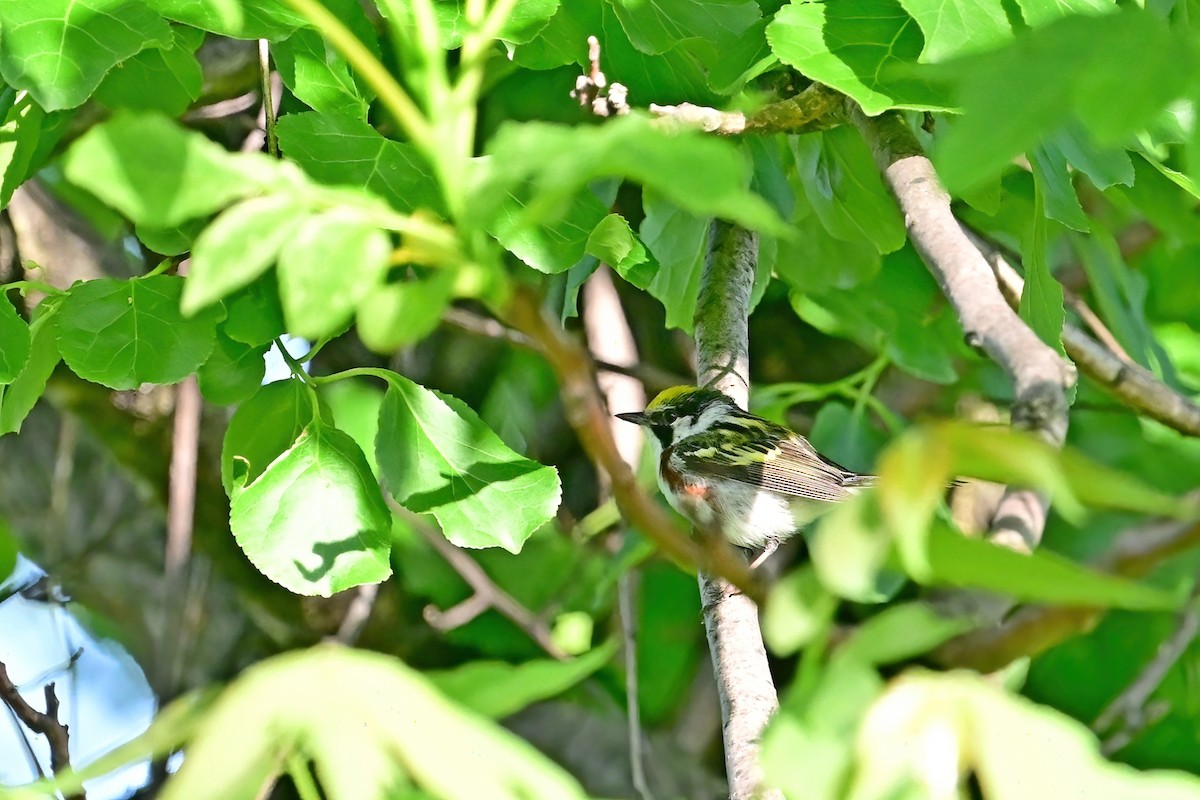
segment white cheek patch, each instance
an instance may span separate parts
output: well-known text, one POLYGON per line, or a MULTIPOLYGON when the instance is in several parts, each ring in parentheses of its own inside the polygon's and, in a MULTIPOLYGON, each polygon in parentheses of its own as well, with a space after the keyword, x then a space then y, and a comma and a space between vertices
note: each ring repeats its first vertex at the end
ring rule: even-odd
POLYGON ((674 441, 678 441, 710 428, 727 413, 725 409, 718 405, 712 405, 696 416, 681 417, 671 424, 674 431, 674 441))

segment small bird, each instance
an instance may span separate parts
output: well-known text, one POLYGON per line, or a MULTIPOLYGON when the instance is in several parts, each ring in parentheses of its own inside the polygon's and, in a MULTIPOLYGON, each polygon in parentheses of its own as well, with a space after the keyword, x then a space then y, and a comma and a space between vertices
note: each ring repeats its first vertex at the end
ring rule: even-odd
POLYGON ((619 419, 640 425, 650 431, 649 441, 658 461, 658 485, 671 506, 698 527, 720 533, 736 546, 762 551, 750 566, 758 567, 786 540, 837 503, 876 481, 875 476, 856 473, 820 455, 804 437, 787 428, 744 411, 722 392, 691 386, 677 386, 662 391, 643 411, 616 414, 619 419))

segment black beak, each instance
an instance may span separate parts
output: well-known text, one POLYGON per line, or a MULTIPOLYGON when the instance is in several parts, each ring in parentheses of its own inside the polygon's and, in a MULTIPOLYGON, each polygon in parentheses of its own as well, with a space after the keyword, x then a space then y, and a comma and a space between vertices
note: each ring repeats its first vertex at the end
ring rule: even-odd
POLYGON ((614 415, 619 419, 639 425, 643 425, 648 424, 648 418, 643 412, 627 412, 614 415))

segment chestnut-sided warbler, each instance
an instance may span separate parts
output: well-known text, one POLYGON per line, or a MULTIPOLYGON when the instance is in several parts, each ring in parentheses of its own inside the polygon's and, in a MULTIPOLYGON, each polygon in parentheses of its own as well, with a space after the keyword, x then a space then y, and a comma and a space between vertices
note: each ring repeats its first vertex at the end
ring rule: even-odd
POLYGON ((696 526, 719 533, 737 546, 763 550, 750 566, 757 567, 782 543, 842 499, 875 482, 875 476, 857 474, 820 455, 807 439, 785 427, 743 411, 729 397, 717 391, 690 386, 678 386, 662 391, 642 412, 622 413, 615 416, 646 428, 658 466, 658 483, 669 504, 696 526))

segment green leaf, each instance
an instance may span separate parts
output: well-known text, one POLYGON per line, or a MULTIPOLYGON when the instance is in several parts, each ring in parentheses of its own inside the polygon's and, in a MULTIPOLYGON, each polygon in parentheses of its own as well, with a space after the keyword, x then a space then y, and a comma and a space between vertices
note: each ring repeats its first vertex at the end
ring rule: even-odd
POLYGON ((378 583, 390 576, 391 517, 362 451, 347 434, 313 419, 288 450, 273 461, 252 483, 244 484, 245 474, 239 476, 236 465, 230 511, 230 525, 234 538, 257 569, 270 579, 297 594, 326 596, 366 583, 378 583))
MULTIPOLYGON (((1090 224, 1077 196, 1065 157, 1058 148, 1048 144, 1034 147, 1028 154, 1038 190, 1038 205, 1045 204, 1045 216, 1056 220, 1077 231, 1086 232, 1090 229, 1090 224)), ((1045 231, 1041 235, 1044 243, 1045 231)))
POLYGON ((643 290, 647 289, 657 271, 657 265, 651 258, 644 244, 632 230, 627 220, 619 214, 608 215, 598 223, 589 235, 586 246, 586 252, 606 263, 631 284, 643 290))
POLYGON ((441 213, 442 207, 438 183, 424 160, 413 146, 386 139, 364 121, 345 114, 304 112, 284 115, 276 124, 281 151, 316 180, 329 185, 350 185, 368 189, 386 200, 398 211, 407 212, 423 207, 441 213))
POLYGON ((829 290, 847 290, 871 280, 879 273, 882 262, 878 248, 868 240, 861 237, 845 240, 833 237, 815 214, 808 214, 792 223, 796 235, 780 240, 775 269, 777 276, 792 289, 805 294, 821 294, 829 290))
POLYGON ((957 378, 954 361, 963 337, 958 323, 946 310, 942 295, 919 257, 910 245, 883 258, 883 266, 872 280, 863 280, 849 288, 835 287, 825 291, 793 292, 789 298, 798 315, 823 332, 849 338, 874 351, 886 354, 897 366, 922 379, 940 383, 950 383, 957 378))
POLYGON ((568 270, 583 258, 587 242, 592 231, 606 216, 607 208, 590 190, 583 188, 567 199, 567 208, 561 217, 543 225, 530 225, 523 218, 525 204, 511 194, 487 228, 499 243, 528 266, 546 274, 557 274, 568 270))
POLYGON ((1193 775, 1162 771, 1140 772, 1128 766, 1108 762, 1101 756, 1095 734, 1079 721, 1008 692, 978 674, 961 671, 938 673, 914 671, 894 681, 867 713, 856 736, 857 765, 847 795, 862 800, 925 796, 933 785, 950 797, 969 791, 963 776, 970 775, 981 796, 996 800, 1021 800, 1032 797, 1085 797, 1094 800, 1193 800, 1200 795, 1200 782, 1193 775), (932 754, 926 759, 913 759, 913 752, 932 754))
POLYGON ((836 663, 817 673, 816 684, 808 691, 800 691, 798 686, 782 698, 780 710, 771 721, 763 736, 762 761, 766 781, 785 792, 786 796, 811 800, 841 800, 847 797, 846 787, 854 774, 854 740, 860 721, 874 700, 884 689, 883 681, 875 670, 864 664, 847 659, 838 659, 836 663))
POLYGON ((470 216, 490 221, 508 194, 527 184, 532 190, 523 222, 534 224, 561 216, 574 194, 598 177, 625 177, 643 184, 691 215, 724 217, 753 229, 780 232, 786 229, 766 201, 746 188, 750 177, 749 163, 735 145, 692 131, 667 132, 641 116, 627 115, 600 126, 570 127, 541 123, 504 123, 486 148, 491 157, 478 164, 470 216))
POLYGON ((61 359, 57 343, 57 306, 59 301, 55 298, 47 298, 36 308, 29 329, 31 340, 30 354, 21 371, 9 385, 0 387, 0 434, 19 433, 22 423, 44 391, 47 381, 61 359))
POLYGON ((641 3, 636 0, 613 0, 612 5, 618 19, 633 45, 643 52, 652 55, 659 55, 676 47, 681 40, 698 39, 706 41, 717 52, 727 52, 738 40, 741 35, 759 21, 761 14, 758 4, 750 0, 725 0, 717 2, 707 2, 703 0, 660 0, 652 4, 641 3))
POLYGON ((70 289, 58 313, 58 345, 64 359, 74 372, 82 378, 114 389, 133 390, 143 383, 172 384, 193 373, 209 356, 214 346, 216 324, 223 310, 216 306, 187 319, 179 312, 184 279, 172 276, 160 276, 127 280, 99 279, 77 284, 70 289))
POLYGON ((216 345, 211 355, 198 371, 199 388, 207 401, 223 405, 239 403, 255 394, 261 385, 265 372, 264 356, 268 345, 251 346, 231 339, 219 329, 216 336, 216 345))
POLYGON ((254 281, 274 264, 284 246, 298 237, 298 231, 307 221, 308 209, 291 194, 281 193, 247 199, 229 207, 201 232, 194 244, 191 263, 183 297, 183 311, 192 314, 220 300, 254 281))
POLYGON ((31 351, 31 335, 30 328, 20 316, 5 294, 0 291, 0 385, 12 383, 25 367, 29 359, 31 351))
POLYGON ((1081 262, 1101 317, 1124 349, 1140 364, 1149 368, 1162 367, 1155 360, 1155 339, 1145 315, 1147 283, 1142 273, 1131 269, 1122 256, 1120 246, 1112 234, 1105 231, 1097 231, 1092 237, 1076 239, 1072 242, 1081 262))
POLYGON ((0 182, 0 208, 6 207, 16 188, 29 178, 36 166, 33 162, 43 130, 43 123, 46 117, 44 110, 28 94, 22 97, 11 90, 4 94, 8 102, 4 110, 4 117, 0 127, 0 182))
POLYGON ((174 118, 184 113, 200 94, 203 81, 202 68, 193 53, 201 42, 202 37, 191 37, 192 41, 185 43, 185 37, 176 31, 173 45, 162 48, 149 48, 122 62, 107 75, 95 92, 95 99, 112 109, 119 108, 147 111, 160 111, 174 118))
POLYGON ((557 472, 510 450, 468 407, 450 396, 432 392, 400 376, 393 376, 381 410, 376 455, 386 487, 401 505, 416 513, 433 513, 448 540, 462 547, 501 547, 516 554, 534 531, 552 519, 560 501, 561 488, 557 472))
POLYGON ((925 44, 921 32, 897 0, 840 0, 831 3, 815 2, 792 3, 781 8, 765 32, 772 49, 782 62, 796 68, 807 77, 848 95, 859 103, 867 114, 876 115, 891 108, 930 110, 946 109, 950 107, 945 93, 919 75, 897 67, 916 62, 925 44))
POLYGON ((939 140, 932 155, 939 174, 953 193, 1000 171, 1018 154, 1029 150, 1045 137, 1079 124, 1100 148, 1123 144, 1127 137, 1152 120, 1172 100, 1185 93, 1198 64, 1196 44, 1153 14, 1130 10, 1103 16, 1072 16, 1019 36, 1009 45, 990 53, 966 57, 944 65, 925 67, 929 74, 951 85, 965 113, 939 140))
MULTIPOLYGON (((560 0, 524 0, 514 5, 496 36, 498 40, 510 46, 526 44, 534 39, 559 9, 560 0)), ((459 0, 440 0, 435 6, 442 39, 441 44, 447 51, 461 48, 463 36, 467 29, 464 6, 459 0)))
MULTIPOLYGON (((224 437, 221 461, 222 482, 227 493, 232 497, 235 487, 235 467, 241 472, 245 483, 254 482, 269 465, 290 448, 314 416, 313 401, 301 381, 294 379, 275 382, 261 387, 253 397, 241 404, 231 418, 224 437)), ((321 408, 322 419, 331 425, 327 410, 321 408)))
POLYGON ((879 171, 861 135, 848 125, 831 130, 792 138, 798 175, 810 205, 826 229, 836 238, 851 242, 865 239, 873 243, 880 253, 892 252, 902 247, 906 239, 904 223, 894 200, 882 182, 879 171))
POLYGON ((322 385, 320 389, 320 397, 328 406, 333 424, 339 429, 351 436, 362 450, 374 474, 380 474, 374 453, 376 437, 378 432, 379 412, 385 392, 364 380, 352 378, 322 385))
POLYGON ((1046 247, 1046 217, 1041 206, 1043 196, 1040 181, 1035 181, 1034 216, 1031 235, 1022 258, 1026 269, 1025 283, 1019 306, 1019 315, 1041 339, 1060 353, 1064 352, 1061 339, 1065 317, 1063 302, 1063 288, 1051 273, 1047 262, 1046 247))
POLYGON ((187 747, 188 759, 162 792, 163 800, 189 800, 202 797, 249 798, 280 768, 290 754, 312 763, 324 797, 334 800, 359 800, 416 795, 441 798, 445 800, 528 800, 532 798, 584 800, 587 796, 570 775, 515 735, 448 700, 423 677, 392 657, 328 645, 269 659, 244 671, 220 698, 187 747))
POLYGON ((309 217, 280 252, 277 269, 281 298, 288 329, 293 334, 316 340, 337 332, 349 319, 359 301, 372 292, 382 283, 392 249, 388 234, 365 221, 352 211, 335 208, 309 217))
POLYGON ((308 20, 281 0, 170 0, 146 0, 152 7, 166 18, 188 25, 235 39, 265 39, 277 41, 286 37, 298 28, 308 25, 308 20))
POLYGON ((962 616, 948 616, 927 603, 917 601, 893 606, 866 620, 856 628, 850 637, 838 650, 838 658, 873 665, 884 665, 908 661, 919 657, 954 637, 967 632, 976 626, 971 620, 962 616))
MULTIPOLYGON (((136 236, 148 250, 163 256, 180 255, 191 251, 198 234, 205 228, 207 220, 197 218, 189 220, 176 227, 168 228, 158 228, 141 225, 135 226, 136 236)), ((185 285, 185 296, 187 290, 185 285)))
POLYGON ((1135 177, 1134 167, 1127 151, 1120 147, 1098 148, 1092 141, 1086 130, 1077 124, 1070 124, 1051 136, 1043 143, 1043 147, 1059 151, 1073 167, 1084 173, 1098 189, 1104 190, 1116 184, 1133 185, 1135 177))
POLYGON ((273 48, 271 52, 280 75, 285 85, 300 100, 315 110, 329 114, 342 115, 365 121, 371 98, 357 83, 345 58, 328 44, 316 30, 306 28, 297 31, 273 48))
POLYGON ((807 645, 825 631, 831 622, 838 605, 837 599, 827 592, 820 582, 816 571, 811 564, 807 564, 781 578, 771 589, 770 601, 764 608, 762 622, 764 640, 774 654, 780 656, 792 655, 807 645))
POLYGON ((1072 15, 1094 15, 1114 12, 1116 5, 1110 0, 1016 0, 1026 24, 1032 27, 1038 27, 1072 15))
POLYGON ((873 497, 860 495, 838 504, 823 517, 815 532, 807 535, 810 555, 821 585, 832 594, 838 597, 861 603, 876 603, 885 601, 889 598, 881 574, 891 549, 891 542, 883 530, 878 509, 873 497))
POLYGON ((227 317, 222 327, 225 334, 236 341, 255 346, 269 344, 285 331, 282 308, 279 298, 276 278, 274 272, 269 272, 226 299, 227 317))
POLYGON ((209 214, 237 198, 278 187, 278 163, 260 154, 231 154, 198 133, 189 132, 162 116, 120 111, 107 122, 89 129, 64 156, 66 178, 96 195, 136 223, 161 228, 172 228, 193 217, 209 214))
POLYGON ((367 347, 378 352, 390 352, 423 339, 441 324, 442 314, 453 297, 457 270, 444 268, 434 271, 427 277, 385 284, 376 288, 359 302, 357 314, 357 333, 367 347))
POLYGON ((899 0, 900 4, 917 23, 924 35, 925 45, 920 57, 921 62, 937 63, 951 57, 990 49, 1012 38, 1013 31, 1004 8, 1000 3, 976 2, 972 0, 899 0))
POLYGON ((41 107, 48 111, 77 107, 88 98, 109 70, 147 47, 170 47, 173 35, 166 22, 139 0, 7 0, 0 11, 0 72, 5 82, 18 89, 28 90, 41 107))
POLYGON ((964 536, 942 525, 935 525, 930 533, 928 558, 931 568, 931 582, 1002 592, 1024 601, 1071 605, 1111 607, 1139 610, 1171 610, 1179 607, 1181 600, 1168 592, 1087 569, 1045 549, 1040 549, 1032 554, 1021 554, 1007 548, 964 536))
POLYGON ((647 190, 643 195, 645 214, 640 230, 641 238, 658 263, 658 268, 649 285, 649 293, 662 303, 666 311, 666 325, 689 332, 693 329, 695 312, 711 223, 709 218, 690 214, 656 192, 647 190))
POLYGON ((516 665, 493 661, 474 661, 452 670, 426 673, 426 677, 444 694, 476 713, 492 719, 502 719, 536 702, 553 698, 582 681, 609 662, 616 651, 615 642, 609 642, 576 658, 565 661, 544 660, 527 662, 516 665))

